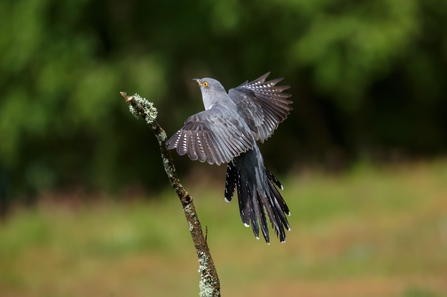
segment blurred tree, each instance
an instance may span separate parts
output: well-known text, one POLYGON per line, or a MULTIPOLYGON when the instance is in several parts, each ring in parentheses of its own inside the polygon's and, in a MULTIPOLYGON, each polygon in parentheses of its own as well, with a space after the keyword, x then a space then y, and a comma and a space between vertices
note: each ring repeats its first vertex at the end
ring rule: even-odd
MULTIPOLYGON (((14 192, 32 187, 38 191, 82 184, 91 189, 115 189, 127 184, 143 184, 150 188, 157 187, 162 166, 153 163, 151 155, 158 154, 158 149, 147 134, 147 129, 131 118, 120 100, 119 91, 136 92, 156 103, 160 111, 160 121, 170 134, 176 130, 187 116, 202 109, 199 90, 190 80, 195 77, 209 76, 216 77, 226 86, 236 86, 247 79, 253 79, 270 70, 273 76, 286 76, 284 83, 291 84, 295 111, 263 148, 267 160, 276 160, 268 167, 287 169, 298 161, 335 163, 398 148, 409 154, 433 155, 445 152, 447 144, 447 83, 447 2, 439 0, 378 0, 374 1, 330 0, 237 1, 233 0, 155 1, 23 0, 0 2, 0 86, 4 93, 0 106, 0 163, 9 171, 14 192), (292 159, 270 158, 279 155, 289 155, 292 159), (143 155, 147 162, 137 162, 143 155)), ((182 166, 192 163, 185 159, 180 159, 182 166)))

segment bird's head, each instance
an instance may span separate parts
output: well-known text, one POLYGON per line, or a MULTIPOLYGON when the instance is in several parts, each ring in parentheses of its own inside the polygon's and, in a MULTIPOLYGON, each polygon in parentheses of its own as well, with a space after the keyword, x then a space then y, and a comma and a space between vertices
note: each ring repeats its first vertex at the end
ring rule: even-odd
POLYGON ((194 78, 196 79, 192 79, 197 82, 201 90, 203 102, 206 110, 210 108, 221 99, 222 99, 228 96, 224 88, 220 82, 212 78, 204 78, 200 79, 194 78))

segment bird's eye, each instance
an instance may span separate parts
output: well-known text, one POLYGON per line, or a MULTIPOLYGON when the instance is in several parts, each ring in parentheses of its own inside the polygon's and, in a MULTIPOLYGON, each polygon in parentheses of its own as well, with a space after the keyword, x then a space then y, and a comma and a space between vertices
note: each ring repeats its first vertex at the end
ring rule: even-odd
POLYGON ((202 86, 206 88, 206 86, 207 88, 209 84, 208 83, 208 82, 204 81, 202 84, 202 86))

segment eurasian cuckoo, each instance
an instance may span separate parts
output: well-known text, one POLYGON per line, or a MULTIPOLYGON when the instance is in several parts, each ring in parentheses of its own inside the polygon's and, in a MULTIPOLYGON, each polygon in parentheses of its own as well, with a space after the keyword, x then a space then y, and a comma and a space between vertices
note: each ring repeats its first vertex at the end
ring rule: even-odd
POLYGON ((247 81, 227 93, 220 82, 211 78, 194 79, 200 87, 205 110, 191 116, 184 122, 184 126, 167 141, 168 149, 176 149, 179 155, 187 154, 191 160, 197 160, 219 165, 228 162, 224 197, 226 201, 230 202, 237 186, 240 215, 245 226, 251 226, 255 236, 259 239, 259 227, 267 243, 270 242, 267 220, 267 215, 273 228, 282 243, 286 240, 285 229, 291 230, 286 215, 290 215, 288 207, 278 190, 283 188, 279 181, 264 165, 263 158, 255 141, 264 142, 287 116, 292 109, 291 105, 290 94, 282 93, 290 86, 275 86, 282 78, 265 81, 269 73, 266 74, 251 82, 247 81))

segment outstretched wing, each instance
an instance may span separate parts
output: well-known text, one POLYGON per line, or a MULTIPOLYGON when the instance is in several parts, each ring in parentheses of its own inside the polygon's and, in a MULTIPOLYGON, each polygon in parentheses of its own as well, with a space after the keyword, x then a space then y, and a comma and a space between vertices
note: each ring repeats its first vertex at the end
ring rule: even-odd
POLYGON ((292 101, 288 99, 292 95, 281 92, 291 87, 287 86, 277 86, 275 85, 283 79, 279 78, 265 82, 265 80, 271 72, 269 72, 251 82, 246 82, 235 88, 229 90, 229 97, 236 103, 239 112, 246 122, 252 131, 256 139, 262 142, 271 136, 280 123, 285 120, 292 109, 290 105, 292 101))
POLYGON ((236 157, 245 152, 253 147, 254 139, 250 131, 241 124, 242 120, 233 112, 226 109, 220 105, 216 104, 211 108, 193 115, 186 120, 183 127, 177 132, 167 141, 168 149, 176 149, 179 155, 187 154, 191 160, 198 160, 202 162, 207 161, 210 165, 215 163, 218 165, 229 162, 236 157))

